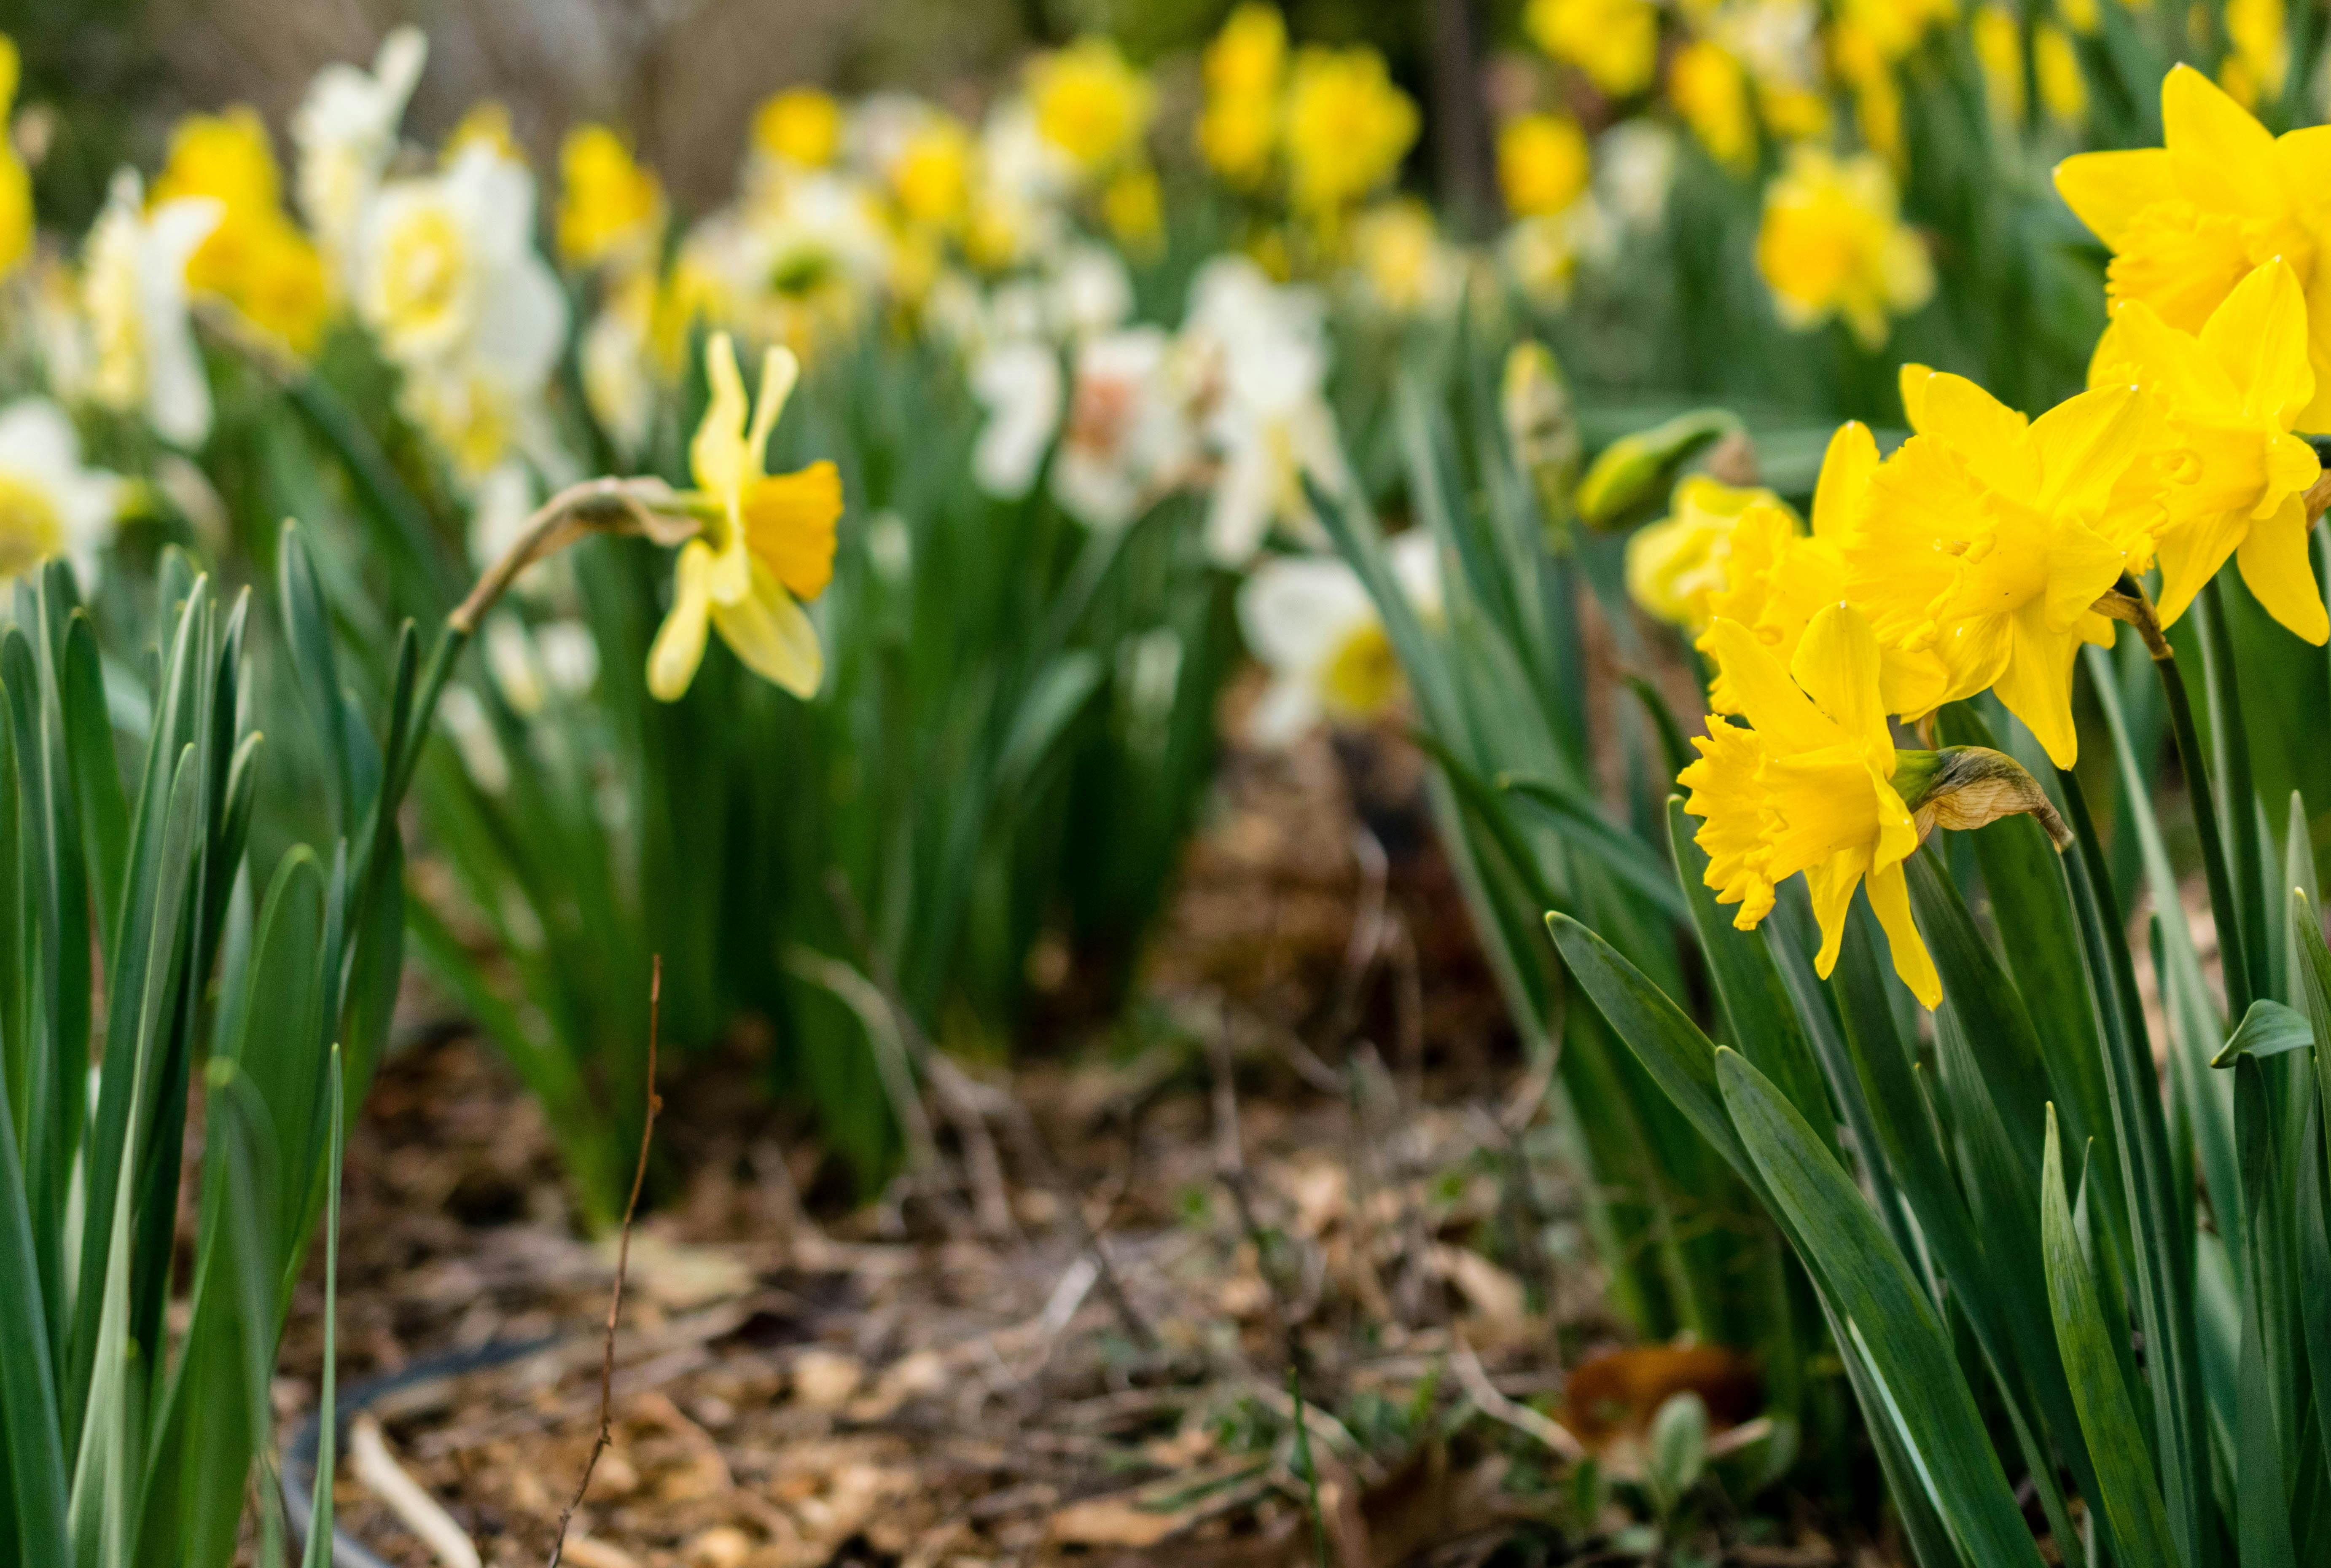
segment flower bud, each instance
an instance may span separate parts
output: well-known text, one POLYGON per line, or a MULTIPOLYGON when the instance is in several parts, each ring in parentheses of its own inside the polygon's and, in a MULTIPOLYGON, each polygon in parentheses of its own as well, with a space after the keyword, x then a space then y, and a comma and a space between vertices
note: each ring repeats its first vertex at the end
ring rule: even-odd
POLYGON ((1634 512, 1667 496, 1677 470, 1710 443, 1742 430, 1736 416, 1722 409, 1700 409, 1682 413, 1655 427, 1622 437, 1603 449, 1580 482, 1574 497, 1578 518, 1592 527, 1611 528, 1623 525, 1634 512))

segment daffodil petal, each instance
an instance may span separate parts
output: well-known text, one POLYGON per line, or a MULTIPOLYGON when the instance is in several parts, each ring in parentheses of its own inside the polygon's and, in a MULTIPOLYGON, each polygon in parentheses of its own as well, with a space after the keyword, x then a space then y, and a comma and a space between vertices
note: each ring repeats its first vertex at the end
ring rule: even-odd
POLYGON ((799 377, 799 359, 790 348, 774 345, 766 352, 750 429, 747 436, 745 480, 748 482, 765 474, 766 444, 799 377))
POLYGON ((1854 529, 1868 497, 1870 480, 1880 463, 1875 439, 1868 427, 1858 421, 1848 421, 1834 432, 1825 452, 1812 506, 1811 529, 1814 537, 1841 539, 1854 529))
POLYGON ((1738 622, 1719 619, 1710 626, 1708 638, 1741 712, 1781 749, 1801 753, 1816 751, 1835 745, 1841 737, 1836 725, 1822 715, 1772 652, 1738 622))
POLYGON ((2199 333, 2199 348, 2222 368, 2241 396, 2241 413, 2254 418, 2269 419, 2286 429, 2314 395, 2315 375, 2309 364, 2307 303, 2294 273, 2279 257, 2252 271, 2219 305, 2199 333))
POLYGON ((823 652, 813 623, 769 570, 756 560, 753 565, 751 591, 737 603, 724 605, 716 599, 709 609, 713 624, 738 659, 763 678, 804 699, 815 695, 824 675, 823 652))
POLYGON ((2175 196, 2175 186, 2170 157, 2164 147, 2088 153, 2065 158, 2053 172, 2056 188, 2069 207, 2107 247, 2119 250, 2131 220, 2146 205, 2175 196))
POLYGON ((742 437, 749 413, 743 381, 732 339, 726 332, 715 335, 707 345, 706 366, 710 395, 708 406, 690 443, 690 467, 699 486, 732 504, 745 476, 746 457, 742 437))
POLYGON ((1872 755, 1890 757, 1893 743, 1879 697, 1880 653, 1867 619, 1847 605, 1831 605, 1817 613, 1809 622, 1789 668, 1793 680, 1845 734, 1872 755))
POLYGON ((1869 867, 1869 852, 1865 850, 1841 851, 1806 871, 1806 883, 1822 940, 1814 963, 1817 974, 1826 979, 1835 968, 1854 891, 1869 867))
POLYGON ((2201 71, 2183 64, 2174 67, 2163 82, 2162 103, 2164 140, 2179 192, 2189 201, 2206 209, 2255 214, 2277 214, 2286 206, 2278 180, 2274 139, 2260 122, 2201 71))
POLYGON ((1939 1006, 1943 996, 1938 973, 1912 917, 1905 873, 1898 864, 1872 870, 1867 883, 1871 906, 1888 937, 1896 973, 1925 1008, 1932 1010, 1939 1006))
POLYGON ((2079 632, 2055 632, 2047 627, 2041 607, 2035 603, 2011 618, 2012 646, 2008 660, 1993 687, 2002 702, 2030 728, 2059 768, 2070 768, 2077 757, 2078 738, 2071 701, 2072 663, 2079 644, 2079 632))
POLYGON ((2331 635, 2331 622, 2312 568, 2303 498, 2293 494, 2271 518, 2251 524, 2235 554, 2238 569, 2254 596, 2275 620, 2307 641, 2322 646, 2331 635))
POLYGON ((646 678, 651 693, 660 700, 675 701, 686 692, 700 665, 707 641, 710 605, 709 581, 713 562, 713 551, 699 540, 691 540, 682 546, 676 563, 672 604, 650 650, 646 678))

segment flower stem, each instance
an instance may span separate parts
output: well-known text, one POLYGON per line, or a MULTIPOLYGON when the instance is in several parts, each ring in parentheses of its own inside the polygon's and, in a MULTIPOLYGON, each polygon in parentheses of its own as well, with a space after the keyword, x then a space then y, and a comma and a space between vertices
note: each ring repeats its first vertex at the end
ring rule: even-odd
POLYGON ((2219 943, 2229 1013, 2235 1018, 2242 1017, 2255 995, 2233 879, 2228 863, 2208 761, 2203 749, 2182 670, 2174 657, 2155 656, 2155 666, 2162 679, 2177 749, 2201 843, 2205 877, 2219 943))

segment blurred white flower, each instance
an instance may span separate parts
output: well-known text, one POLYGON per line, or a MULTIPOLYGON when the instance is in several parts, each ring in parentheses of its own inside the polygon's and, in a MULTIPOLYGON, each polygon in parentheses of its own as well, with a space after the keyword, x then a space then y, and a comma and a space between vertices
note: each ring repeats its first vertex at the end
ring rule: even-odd
POLYGON ((91 337, 88 391, 97 401, 117 411, 141 414, 161 437, 183 446, 198 445, 208 434, 212 415, 211 395, 187 312, 186 262, 224 217, 224 204, 212 198, 186 197, 166 202, 148 214, 138 174, 125 167, 114 176, 107 204, 88 235, 83 258, 81 304, 91 337))
POLYGON ((577 350, 584 394, 593 414, 623 457, 634 460, 643 451, 652 431, 658 387, 652 363, 655 278, 643 271, 626 280, 612 291, 582 335, 577 350))
POLYGON ((64 410, 46 398, 26 396, 0 408, 0 581, 18 577, 49 557, 62 556, 71 564, 84 590, 95 586, 100 549, 109 541, 128 489, 127 481, 113 473, 82 467, 78 434, 64 410))
POLYGON ((381 43, 372 71, 342 62, 327 65, 317 74, 290 123, 290 136, 300 153, 296 191, 302 213, 328 256, 345 271, 353 261, 359 226, 396 144, 399 123, 425 62, 428 41, 417 28, 406 26, 393 30, 381 43))
POLYGON ((1123 260, 1114 249, 1087 242, 1065 247, 1056 259, 1049 276, 1049 318, 1053 328, 1062 338, 1072 339, 1107 331, 1123 324, 1130 317, 1135 303, 1131 280, 1123 260))
POLYGON ((1056 350, 1042 343, 1023 337, 985 347, 972 362, 969 375, 972 393, 989 413, 973 451, 974 477, 985 493, 1014 500, 1027 494, 1059 428, 1063 399, 1061 366, 1056 350))
POLYGON ((1652 230, 1663 223, 1678 156, 1678 135, 1660 121, 1640 117, 1625 120, 1604 131, 1595 143, 1595 185, 1597 196, 1622 225, 1640 231, 1652 230))
POLYGON ((1087 338, 1075 351, 1069 409, 1051 476, 1051 493, 1062 508, 1091 527, 1120 528, 1181 480, 1190 457, 1191 437, 1185 412, 1173 393, 1169 337, 1161 328, 1144 325, 1087 338))
MULTIPOLYGON (((1248 718, 1248 734, 1255 744, 1273 747, 1290 745, 1324 719, 1340 724, 1364 723, 1384 712, 1404 689, 1401 667, 1366 588, 1341 558, 1315 556, 1273 557, 1259 564, 1238 594, 1238 617, 1248 646, 1270 672, 1270 683, 1248 718)), ((1387 564, 1405 596, 1426 621, 1439 619, 1441 601, 1438 554, 1430 534, 1419 527, 1396 537, 1386 547, 1387 564)))
POLYGON ((437 721, 453 742, 465 771, 478 788, 489 795, 499 795, 508 789, 511 776, 509 760, 482 703, 469 687, 454 683, 444 689, 437 708, 437 721))
POLYGON ((600 665, 599 648, 588 623, 580 618, 565 617, 543 622, 534 630, 535 644, 550 687, 561 695, 571 698, 585 696, 595 683, 600 665))
POLYGON ((823 170, 790 175, 763 198, 715 213, 694 227, 683 246, 680 269, 707 284, 717 319, 748 338, 785 346, 806 356, 820 340, 852 328, 886 275, 890 256, 877 201, 864 182, 847 173, 823 170))

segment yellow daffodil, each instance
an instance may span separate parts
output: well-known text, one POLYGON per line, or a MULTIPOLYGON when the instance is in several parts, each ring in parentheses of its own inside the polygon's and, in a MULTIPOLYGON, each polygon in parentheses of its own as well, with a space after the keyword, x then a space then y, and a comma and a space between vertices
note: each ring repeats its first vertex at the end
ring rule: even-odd
POLYGON ((2034 31, 2033 68, 2041 106, 2050 118, 2060 125, 2075 128, 2085 120, 2088 105, 2086 76, 2070 35, 2063 29, 2051 24, 2042 24, 2034 31))
POLYGON ((1673 493, 1670 516, 1640 528, 1626 543, 1625 577, 1630 594, 1648 614, 1697 634, 1708 625, 1710 596, 1726 587, 1735 533, 1750 509, 1761 507, 1780 510, 1794 528, 1793 519, 1772 490, 1727 485, 1703 473, 1682 479, 1673 493))
POLYGON ((1870 153, 1839 158, 1815 147, 1793 147, 1785 169, 1766 190, 1755 260, 1785 325, 1806 330, 1834 318, 1841 318, 1864 347, 1874 349, 1884 344, 1890 318, 1916 311, 1932 296, 1935 280, 1931 264, 1918 235, 1899 220, 1894 179, 1883 161, 1870 153))
POLYGON ((1527 33, 1552 58, 1575 66, 1600 91, 1613 97, 1623 97, 1641 90, 1651 81, 1658 51, 1658 12, 1649 0, 1529 0, 1522 20, 1527 33))
POLYGON ((2310 567, 2306 494, 2322 472, 2311 445, 2288 432, 2297 415, 2313 399, 2316 377, 2307 360, 2307 306, 2290 268, 2276 260, 2257 269, 2230 293, 2195 336, 2173 328, 2140 299, 2122 302, 2091 366, 2091 385, 2141 385, 2162 417, 2162 429, 2145 444, 2159 454, 2166 511, 2156 545, 2163 582, 2157 609, 2162 624, 2171 624, 2230 556, 2269 613, 2302 638, 2321 645, 2331 631, 2310 567))
POLYGON ((714 336, 706 350, 711 400, 690 444, 691 469, 705 503, 703 534, 682 546, 677 562, 672 605, 650 651, 647 676, 652 694, 667 702, 683 695, 700 664, 709 631, 716 630, 742 661, 766 679, 803 698, 814 694, 823 679, 823 660, 815 628, 801 606, 822 594, 831 578, 836 524, 843 508, 838 471, 828 461, 791 474, 771 475, 766 472, 766 444, 798 375, 798 362, 789 349, 772 347, 765 356, 758 394, 749 407, 734 346, 726 333, 714 336))
POLYGON ((1080 172, 1089 176, 1111 169, 1138 151, 1153 109, 1154 91, 1147 79, 1127 62, 1114 42, 1097 34, 1038 57, 1028 66, 1026 86, 1038 132, 1047 143, 1065 153, 1080 172))
POLYGON ((1906 151, 1902 126, 1902 99, 1893 60, 1887 56, 1870 30, 1851 21, 1839 21, 1831 31, 1831 56, 1837 75, 1852 89, 1857 126, 1863 144, 1898 170, 1905 165, 1906 151))
POLYGON ((2222 16, 2230 49, 2220 66, 2220 81, 2231 96, 2244 107, 2254 110, 2261 101, 2281 94, 2288 69, 2288 46, 2285 0, 2227 0, 2222 16))
POLYGON ((1288 94, 1285 130, 1291 201, 1298 210, 1316 218, 1328 217, 1391 179, 1417 136, 1419 122, 1415 104, 1390 81, 1383 56, 1363 46, 1340 51, 1308 46, 1296 55, 1288 94))
POLYGON ((663 228, 667 204, 657 176, 636 161, 623 139, 606 125, 586 124, 569 130, 560 147, 561 194, 557 220, 557 239, 561 256, 571 264, 586 268, 614 262, 629 269, 651 261, 663 228))
POLYGON ((1880 693, 1881 651, 1868 622, 1850 605, 1831 604, 1813 616, 1786 666, 1744 625, 1719 618, 1709 630, 1750 729, 1710 715, 1708 735, 1694 740, 1702 756, 1678 776, 1689 792, 1685 810, 1704 819, 1696 840, 1711 859, 1704 879, 1722 904, 1738 904, 1734 927, 1752 930, 1773 908, 1776 883, 1803 871, 1822 938, 1815 969, 1825 977, 1834 969, 1854 890, 1867 882, 1870 902, 1889 938, 1896 971, 1923 1005, 1933 1008, 1942 1000, 1939 978, 1911 916, 1903 862, 1918 846, 1918 826, 1896 782, 1899 765, 1880 693))
POLYGON ((1670 62, 1667 93, 1676 111, 1712 158, 1736 173, 1748 173, 1755 163, 1756 141, 1746 74, 1738 60, 1718 43, 1698 39, 1679 50, 1670 62))
POLYGON ((322 258, 281 206, 281 177, 264 126, 253 109, 239 106, 216 116, 188 116, 173 129, 167 159, 147 196, 152 208, 183 198, 208 198, 218 203, 220 220, 187 263, 186 280, 189 290, 225 301, 247 321, 302 356, 312 351, 328 311, 328 293, 322 258))
POLYGON ((1227 179, 1242 186, 1258 185, 1268 172, 1279 130, 1279 97, 1285 71, 1287 43, 1285 23, 1276 8, 1250 0, 1235 8, 1204 53, 1205 101, 1194 132, 1198 149, 1210 166, 1227 179))
POLYGON ((756 148, 766 157, 801 169, 822 168, 832 161, 841 141, 842 109, 830 95, 813 89, 797 88, 775 93, 759 104, 753 119, 752 138, 756 148))
POLYGON ((1507 210, 1517 218, 1559 214, 1573 205, 1586 190, 1592 169, 1587 140, 1576 122, 1566 115, 1535 113, 1516 118, 1501 128, 1497 145, 1497 173, 1507 210))
POLYGON ((911 223, 940 231, 953 231, 964 222, 970 198, 974 146, 969 131, 951 115, 935 111, 922 117, 905 137, 889 169, 889 177, 900 214, 911 223))
POLYGON ((2136 389, 2123 385, 2081 394, 2031 423, 1965 378, 1909 366, 1903 372, 1904 399, 1916 434, 1878 469, 1860 527, 1847 540, 1847 598, 1867 614, 1881 643, 1914 653, 1934 651, 1949 671, 1941 702, 1991 689, 2029 727, 2060 768, 2071 766, 2078 751, 2071 704, 2072 660, 2083 641, 2110 644, 2112 624, 2091 608, 2126 568, 2149 553, 2154 516, 2146 501, 2131 499, 2121 482, 2139 451, 2145 412, 2136 389))
MULTIPOLYGON (((9 138, 0 134, 0 279, 14 271, 30 252, 34 228, 30 175, 9 138)), ((12 39, 0 33, 0 128, 7 125, 21 71, 19 53, 12 39)))
POLYGON ((1443 239, 1429 205, 1412 198, 1395 198, 1375 204, 1359 217, 1353 227, 1353 253, 1368 298, 1394 314, 1405 316, 1438 309, 1451 303, 1462 282, 1461 262, 1443 239))
POLYGON ((2171 328, 2198 333, 2221 301, 2257 266, 2278 257, 2288 264, 2307 299, 2315 397, 2296 423, 2304 431, 2331 431, 2331 275, 2318 275, 2317 252, 2331 232, 2321 193, 2331 186, 2331 141, 2320 128, 2294 131, 2277 139, 2201 72, 2182 65, 2171 70, 2162 89, 2164 147, 2083 154, 2060 163, 2054 179, 2066 202, 2115 254, 2107 273, 2112 300, 2142 299, 2171 328))
MULTIPOLYGON (((1828 446, 1813 497, 1810 532, 1802 532, 1788 508, 1759 499, 1742 510, 1727 539, 1722 584, 1708 593, 1704 608, 1710 620, 1745 628, 1774 657, 1786 664, 1816 613, 1844 599, 1847 576, 1845 544, 1860 524, 1880 461, 1875 440, 1866 425, 1851 421, 1839 427, 1828 446)), ((1944 666, 1932 651, 1913 653, 1892 648, 1881 650, 1881 690, 1888 713, 1923 713, 1935 707, 1946 682, 1944 666)), ((1695 644, 1711 659, 1710 706, 1718 713, 1741 712, 1720 656, 1720 641, 1711 627, 1695 644)))

